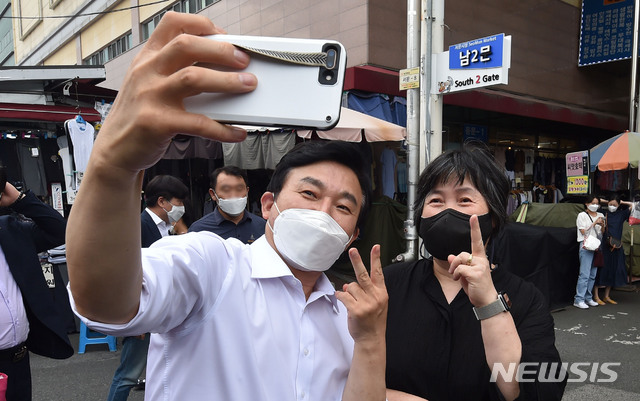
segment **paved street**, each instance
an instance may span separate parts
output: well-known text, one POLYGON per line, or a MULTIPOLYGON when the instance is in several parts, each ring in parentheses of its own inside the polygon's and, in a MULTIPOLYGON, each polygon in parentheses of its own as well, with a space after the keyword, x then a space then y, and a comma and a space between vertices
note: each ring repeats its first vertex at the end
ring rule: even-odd
MULTIPOLYGON (((582 310, 569 306, 553 313, 556 325, 556 342, 564 362, 612 362, 622 364, 609 368, 619 375, 614 383, 600 383, 596 380, 608 377, 597 371, 593 383, 568 383, 563 401, 624 401, 640 399, 640 381, 637 376, 640 371, 640 291, 631 292, 621 291, 612 291, 611 297, 620 303, 616 305, 608 305, 582 310)), ((106 345, 89 345, 85 354, 76 354, 69 359, 60 361, 43 358, 32 354, 32 367, 34 394, 34 401, 100 401, 105 400, 113 373, 118 365, 121 345, 118 341, 118 352, 109 352, 106 345)), ((142 401, 145 394, 141 391, 132 391, 129 401, 142 401)), ((78 340, 77 335, 72 335, 72 342, 77 348, 78 340)), ((590 374, 590 368, 582 368, 590 374)), ((578 376, 570 374, 570 378, 578 376)))
MULTIPOLYGON (((640 381, 637 376, 640 371, 640 294, 640 284, 636 284, 636 292, 612 291, 611 296, 619 305, 609 304, 586 310, 581 310, 572 306, 553 313, 556 330, 556 344, 561 354, 562 360, 566 362, 613 362, 622 365, 610 368, 618 374, 617 381, 610 383, 568 383, 563 400, 570 401, 606 401, 623 401, 640 399, 640 381)), ((606 379, 606 375, 596 375, 595 380, 606 379)), ((580 368, 590 373, 590 369, 580 368)))
MULTIPOLYGON (((77 351, 71 358, 64 360, 54 360, 31 354, 31 360, 33 387, 33 401, 102 401, 106 400, 113 375, 119 363, 120 353, 122 346, 119 338, 117 352, 109 352, 106 344, 87 345, 85 354, 77 354, 78 334, 71 335, 71 341, 77 351)), ((136 390, 130 392, 129 401, 143 401, 145 392, 136 390)))

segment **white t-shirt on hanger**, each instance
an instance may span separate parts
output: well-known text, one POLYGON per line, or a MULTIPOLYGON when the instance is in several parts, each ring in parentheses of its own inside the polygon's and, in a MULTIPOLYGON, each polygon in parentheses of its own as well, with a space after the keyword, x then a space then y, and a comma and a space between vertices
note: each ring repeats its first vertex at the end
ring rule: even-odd
POLYGON ((79 172, 85 172, 92 149, 94 140, 94 128, 89 122, 81 123, 78 122, 74 119, 69 119, 67 123, 68 130, 71 137, 73 148, 73 153, 75 164, 75 170, 79 172))

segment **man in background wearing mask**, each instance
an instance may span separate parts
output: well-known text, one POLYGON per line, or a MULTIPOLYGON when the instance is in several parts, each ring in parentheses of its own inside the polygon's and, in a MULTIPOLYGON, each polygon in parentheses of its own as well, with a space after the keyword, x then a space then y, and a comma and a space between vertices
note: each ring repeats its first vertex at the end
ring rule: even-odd
POLYGON ((265 233, 266 220, 249 212, 246 208, 249 188, 247 184, 248 179, 246 173, 238 167, 229 165, 214 170, 210 176, 210 186, 209 193, 212 199, 217 202, 217 207, 211 212, 192 224, 189 228, 189 232, 209 231, 219 235, 223 238, 236 238, 245 243, 250 244, 265 233))
MULTIPOLYGON (((178 178, 168 175, 159 175, 151 179, 145 188, 144 195, 146 207, 141 214, 141 248, 147 248, 159 239, 168 235, 171 229, 183 215, 185 211, 184 202, 188 195, 188 188, 178 178)), ((140 378, 146 366, 150 337, 150 333, 140 335, 124 337, 120 364, 114 375, 107 401, 126 401, 131 389, 138 384, 140 378)))
POLYGON ((169 234, 172 228, 185 213, 184 201, 188 195, 189 191, 185 184, 177 178, 169 175, 158 175, 149 181, 144 193, 146 208, 141 215, 141 220, 142 224, 141 231, 142 247, 146 248, 159 239, 169 234))

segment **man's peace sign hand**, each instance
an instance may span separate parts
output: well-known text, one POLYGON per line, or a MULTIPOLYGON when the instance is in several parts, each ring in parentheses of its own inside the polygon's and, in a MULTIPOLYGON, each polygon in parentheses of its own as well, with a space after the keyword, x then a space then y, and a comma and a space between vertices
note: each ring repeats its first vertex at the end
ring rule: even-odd
POLYGON ((373 245, 371 252, 371 275, 367 271, 357 249, 353 248, 349 249, 349 256, 355 272, 357 281, 343 285, 343 292, 337 291, 336 296, 345 306, 348 311, 348 318, 349 332, 356 343, 363 341, 375 341, 384 340, 386 327, 388 298, 380 258, 380 245, 373 245))

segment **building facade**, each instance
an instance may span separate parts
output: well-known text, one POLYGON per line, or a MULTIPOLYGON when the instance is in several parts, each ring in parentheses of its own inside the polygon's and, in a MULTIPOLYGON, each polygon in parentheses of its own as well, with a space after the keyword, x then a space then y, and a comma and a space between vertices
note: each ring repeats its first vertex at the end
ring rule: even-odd
MULTIPOLYGON (((508 84, 444 96, 443 149, 459 146, 468 136, 468 127, 475 127, 485 134, 483 138, 497 154, 519 149, 534 157, 561 160, 567 152, 584 150, 628 128, 630 60, 578 67, 578 53, 580 38, 581 4, 579 0, 535 0, 509 1, 449 0, 445 2, 445 19, 434 23, 444 25, 444 47, 454 44, 499 33, 512 35, 512 57, 508 84)), ((108 76, 101 86, 117 90, 128 66, 167 10, 203 14, 232 34, 336 39, 344 44, 348 52, 348 68, 345 89, 355 96, 379 96, 384 100, 401 99, 405 93, 398 90, 398 70, 406 67, 407 1, 363 0, 193 0, 168 1, 146 0, 13 0, 11 4, 13 17, 14 63, 19 66, 42 65, 104 64, 108 76)), ((531 174, 523 174, 520 183, 529 188, 535 179, 531 174)))

